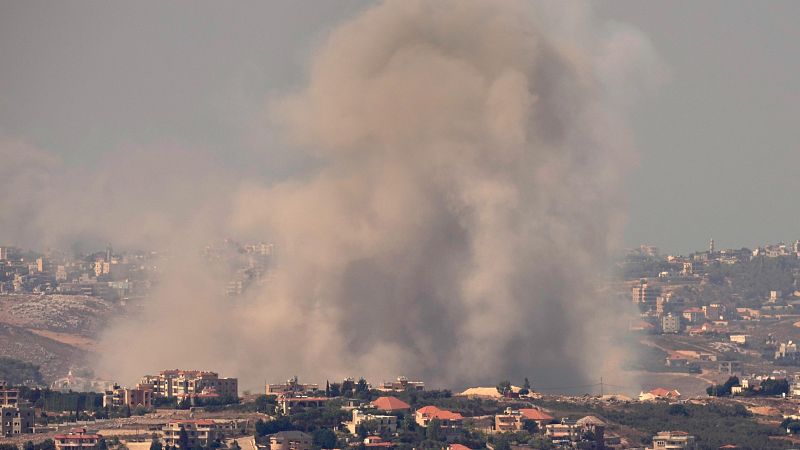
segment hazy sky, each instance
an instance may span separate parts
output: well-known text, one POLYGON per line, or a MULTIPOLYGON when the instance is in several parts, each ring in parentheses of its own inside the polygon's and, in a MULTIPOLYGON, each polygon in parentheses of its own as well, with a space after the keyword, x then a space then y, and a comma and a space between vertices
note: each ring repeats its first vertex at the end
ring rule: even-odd
MULTIPOLYGON (((316 2, 53 2, 5 1, 0 7, 0 137, 21 138, 77 166, 92 165, 106 153, 124 145, 175 142, 197 149, 232 169, 268 177, 280 176, 303 162, 281 151, 260 113, 270 95, 302 85, 309 53, 335 24, 352 15, 368 2, 351 0, 316 2)), ((625 238, 628 245, 649 242, 671 252, 705 247, 712 235, 721 248, 800 238, 800 212, 795 201, 800 188, 800 105, 800 28, 800 2, 711 1, 707 2, 642 2, 633 0, 595 3, 599 19, 630 23, 648 35, 667 68, 668 80, 639 104, 633 122, 641 165, 630 178, 630 220, 625 238)))

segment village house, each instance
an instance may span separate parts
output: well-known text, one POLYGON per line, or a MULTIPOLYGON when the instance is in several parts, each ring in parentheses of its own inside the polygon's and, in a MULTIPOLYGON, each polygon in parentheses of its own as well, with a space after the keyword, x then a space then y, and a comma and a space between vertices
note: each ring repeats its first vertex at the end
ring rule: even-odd
POLYGON ((677 400, 681 395, 679 391, 675 390, 670 390, 663 388, 659 387, 647 392, 641 392, 639 396, 639 401, 645 402, 648 401, 654 401, 667 400, 665 401, 677 400))
POLYGON ((441 430, 448 434, 459 432, 461 431, 463 423, 463 418, 460 413, 455 413, 445 410, 440 409, 434 406, 426 406, 415 411, 415 420, 417 424, 423 427, 427 427, 433 420, 438 420, 440 425, 441 430))
POLYGON ((284 394, 278 397, 277 401, 276 410, 285 415, 288 415, 297 408, 323 408, 329 399, 330 398, 322 397, 317 397, 293 396, 284 394))
POLYGON ((395 397, 391 396, 386 396, 378 398, 371 403, 373 407, 374 407, 378 410, 386 412, 397 412, 410 410, 410 405, 403 401, 395 397))
POLYGON ((377 427, 373 432, 380 434, 387 432, 390 434, 394 434, 397 430, 397 417, 392 415, 381 415, 363 411, 355 408, 352 412, 352 421, 344 423, 351 434, 357 434, 358 426, 368 421, 377 427))
POLYGON ((653 437, 653 450, 680 449, 695 449, 695 437, 683 431, 662 431, 653 437))
POLYGON ((97 446, 102 438, 102 435, 87 432, 86 428, 75 428, 64 434, 58 434, 54 436, 54 440, 57 450, 94 450, 97 446))
POLYGON ((209 419, 189 419, 187 420, 172 420, 163 426, 162 429, 164 443, 169 446, 178 446, 181 429, 185 430, 188 438, 189 448, 206 447, 215 441, 223 439, 224 435, 223 431, 216 421, 209 419))
POLYGON ((311 435, 300 431, 282 431, 269 436, 269 441, 270 445, 269 450, 311 450, 313 446, 313 440, 311 435))
POLYGON ((544 429, 544 426, 554 419, 552 416, 538 409, 532 408, 527 408, 516 410, 507 407, 504 414, 499 414, 495 416, 494 431, 499 433, 508 432, 513 432, 522 430, 526 421, 534 421, 539 429, 544 429))

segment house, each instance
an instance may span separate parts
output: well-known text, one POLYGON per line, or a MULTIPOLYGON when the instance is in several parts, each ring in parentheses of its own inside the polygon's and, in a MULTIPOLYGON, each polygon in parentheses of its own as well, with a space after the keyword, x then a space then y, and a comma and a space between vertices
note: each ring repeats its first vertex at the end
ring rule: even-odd
POLYGON ((729 339, 733 343, 739 344, 741 345, 745 345, 747 344, 750 337, 750 335, 744 334, 736 334, 734 335, 730 335, 729 339))
POLYGON ((676 390, 670 390, 663 388, 659 387, 647 392, 641 392, 639 396, 639 401, 645 402, 646 401, 671 400, 676 400, 681 396, 680 392, 676 390))
POLYGON ((300 431, 282 431, 269 436, 270 450, 311 450, 313 445, 313 440, 311 435, 300 431))
POLYGON ((683 431, 662 431, 653 437, 653 450, 670 449, 695 449, 695 437, 683 431))
POLYGON ((494 431, 499 433, 519 431, 524 428, 525 421, 532 421, 536 423, 539 429, 544 429, 544 426, 552 421, 553 417, 538 409, 532 408, 526 408, 515 410, 511 408, 507 408, 504 414, 499 414, 495 416, 494 431))
POLYGON ((701 323, 705 321, 705 312, 701 308, 693 307, 694 308, 689 308, 682 311, 682 316, 688 323, 693 324, 697 324, 701 323))
POLYGON ((387 391, 402 392, 408 390, 423 391, 425 387, 424 382, 420 381, 410 381, 407 377, 403 376, 398 376, 396 381, 384 382, 378 387, 378 390, 387 391))
POLYGON ((685 367, 689 362, 687 358, 683 356, 674 353, 666 357, 666 366, 671 367, 685 367))
POLYGON ((555 424, 547 424, 545 427, 545 435, 555 442, 556 441, 566 441, 564 440, 574 441, 578 440, 580 432, 576 420, 572 420, 568 418, 562 418, 560 422, 555 424))
POLYGON ((376 425, 377 429, 372 431, 380 434, 386 432, 393 434, 397 431, 397 417, 392 415, 379 415, 365 412, 355 408, 352 412, 352 420, 345 423, 347 428, 351 434, 357 434, 358 426, 367 421, 376 425))
POLYGON ((391 442, 385 441, 379 436, 367 436, 363 441, 365 447, 391 448, 395 445, 391 442))
POLYGON ((300 396, 296 397, 289 395, 280 395, 277 400, 276 410, 285 415, 289 415, 294 410, 298 408, 323 408, 329 399, 326 397, 310 397, 300 396))
POLYGON ((455 413, 445 410, 440 409, 434 406, 426 406, 415 411, 415 420, 417 424, 423 427, 427 427, 433 420, 438 420, 440 424, 440 428, 447 433, 457 432, 461 430, 463 423, 463 418, 460 413, 455 413))
POLYGON ((86 428, 75 428, 64 434, 58 434, 54 436, 54 440, 57 450, 92 450, 96 448, 102 439, 102 435, 87 432, 86 428))
POLYGON ((4 405, 0 406, 0 416, 3 420, 0 420, 0 437, 11 437, 16 435, 32 433, 35 420, 35 409, 28 404, 16 403, 13 405, 4 405))
POLYGON ((386 396, 378 398, 371 403, 376 409, 387 412, 403 411, 410 410, 410 405, 403 401, 395 397, 391 396, 386 396))
POLYGON ((117 407, 122 406, 128 406, 132 408, 139 406, 147 408, 152 406, 153 391, 149 389, 137 388, 132 389, 126 388, 122 388, 116 384, 104 392, 103 401, 103 407, 113 406, 117 407))
POLYGON ((602 448, 604 447, 606 423, 598 418, 590 415, 591 416, 586 416, 576 421, 576 425, 581 431, 581 435, 584 436, 590 433, 594 436, 594 440, 597 448, 602 448))
POLYGON ((216 421, 209 419, 185 419, 183 420, 172 420, 162 427, 162 431, 165 444, 169 446, 179 446, 180 435, 182 429, 187 433, 189 448, 206 447, 210 444, 225 437, 222 429, 218 425, 216 421))
POLYGON ((266 395, 277 395, 286 393, 305 394, 314 393, 319 390, 319 384, 305 384, 299 383, 298 377, 293 377, 293 378, 284 383, 277 383, 267 384, 265 389, 266 395))

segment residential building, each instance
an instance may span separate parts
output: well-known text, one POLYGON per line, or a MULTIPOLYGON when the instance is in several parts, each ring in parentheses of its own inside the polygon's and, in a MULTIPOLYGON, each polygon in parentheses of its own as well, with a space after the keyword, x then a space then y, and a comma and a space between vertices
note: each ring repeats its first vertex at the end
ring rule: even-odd
POLYGON ((391 412, 404 411, 410 410, 410 405, 403 401, 395 397, 391 396, 384 396, 378 398, 371 403, 373 407, 379 410, 387 412, 391 412))
POLYGON ((777 350, 776 348, 774 359, 797 359, 800 355, 798 352, 797 344, 790 340, 789 342, 779 344, 777 350))
POLYGON ((653 450, 694 449, 696 448, 695 441, 695 437, 683 431, 662 431, 653 437, 653 450))
POLYGON ((458 413, 454 413, 450 411, 440 409, 434 406, 426 406, 419 409, 415 413, 415 420, 417 424, 423 427, 427 427, 434 418, 439 421, 441 429, 447 433, 457 432, 461 430, 463 423, 463 417, 458 413))
POLYGON ((0 405, 5 406, 14 406, 18 404, 19 398, 19 390, 12 388, 7 385, 5 381, 0 381, 0 405))
POLYGON ((319 384, 305 384, 299 383, 298 378, 295 377, 283 383, 266 384, 266 390, 265 388, 266 395, 277 395, 286 393, 307 394, 319 391, 319 384))
POLYGON ((208 419, 192 419, 188 420, 172 420, 162 427, 163 439, 167 446, 179 447, 180 435, 182 429, 186 431, 189 448, 206 447, 211 443, 224 438, 223 430, 216 421, 208 419))
POLYGON ((35 419, 35 413, 32 407, 19 404, 13 406, 0 406, 0 415, 2 418, 0 425, 0 435, 6 437, 22 434, 32 433, 35 419))
POLYGON ((681 326, 679 318, 671 313, 669 313, 661 317, 661 327, 662 333, 667 334, 678 334, 681 330, 681 326))
POLYGON ((540 429, 544 429, 544 426, 554 419, 552 416, 538 409, 532 408, 525 408, 517 410, 507 408, 504 413, 495 415, 494 432, 512 432, 522 430, 526 421, 534 421, 540 429))
POLYGON ((640 308, 647 309, 652 309, 656 304, 656 299, 661 293, 660 287, 648 283, 646 279, 642 279, 640 282, 632 287, 632 302, 640 306, 640 308))
POLYGON ((384 441, 382 437, 377 435, 373 436, 367 436, 363 441, 364 446, 367 448, 384 448, 386 449, 394 447, 394 443, 390 441, 384 441))
POLYGON ((731 375, 738 372, 741 372, 741 363, 738 361, 721 361, 718 365, 718 371, 722 374, 726 374, 731 375))
POLYGON ((238 398, 238 378, 222 378, 215 372, 207 371, 174 369, 162 371, 157 376, 149 375, 144 376, 137 387, 139 389, 150 389, 153 393, 153 397, 176 397, 180 398, 203 394, 227 398, 238 398))
POLYGON ((639 400, 643 402, 648 401, 666 400, 668 401, 673 400, 677 400, 681 395, 680 391, 674 390, 670 390, 663 388, 659 387, 647 392, 641 392, 639 396, 639 400))
POLYGON ((702 308, 704 312, 706 319, 714 321, 717 320, 723 320, 726 316, 726 311, 724 305, 713 303, 715 304, 704 305, 702 308))
POLYGON ((101 435, 87 432, 86 428, 75 428, 64 434, 58 434, 54 436, 54 440, 57 450, 94 450, 98 445, 102 439, 101 435))
POLYGON ((306 433, 299 431, 282 431, 269 436, 270 450, 311 450, 313 443, 312 436, 306 433))
POLYGON ((691 307, 693 308, 688 308, 682 311, 682 316, 688 323, 693 324, 702 324, 705 320, 705 312, 701 308, 691 307))
POLYGON ((104 407, 111 406, 117 407, 122 406, 136 407, 141 406, 148 408, 152 406, 152 399, 153 391, 150 389, 136 388, 132 389, 126 388, 122 388, 118 385, 114 385, 108 390, 104 391, 103 404, 104 407))
POLYGON ((412 390, 423 391, 425 386, 423 381, 410 381, 404 376, 399 376, 395 381, 387 382, 383 382, 378 389, 385 391, 398 391, 400 392, 411 389, 412 390))
POLYGON ((386 432, 393 434, 397 431, 397 417, 392 415, 381 415, 363 411, 355 408, 352 412, 352 421, 346 422, 346 426, 351 434, 356 434, 359 425, 366 421, 369 421, 377 426, 377 430, 374 431, 379 434, 386 432))
POLYGON ((545 435, 555 442, 556 441, 574 441, 578 440, 580 432, 577 422, 578 421, 567 418, 562 418, 560 422, 555 424, 547 424, 545 427, 545 435))
POLYGON ((282 414, 287 415, 297 408, 320 408, 324 407, 329 398, 323 397, 314 397, 282 395, 278 397, 277 402, 276 410, 282 414))
POLYGON ((746 345, 747 344, 750 337, 750 335, 742 334, 738 334, 734 335, 730 335, 730 341, 734 343, 742 345, 746 345))

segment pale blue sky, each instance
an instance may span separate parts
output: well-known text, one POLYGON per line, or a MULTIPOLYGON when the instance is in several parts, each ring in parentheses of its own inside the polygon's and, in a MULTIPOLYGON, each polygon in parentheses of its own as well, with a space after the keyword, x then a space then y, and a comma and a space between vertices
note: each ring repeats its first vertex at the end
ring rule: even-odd
MULTIPOLYGON (((273 146, 269 135, 255 133, 254 117, 269 95, 301 84, 309 51, 335 24, 359 10, 367 2, 352 0, 316 2, 53 2, 3 1, 0 13, 0 135, 23 138, 74 165, 88 165, 119 145, 171 140, 204 149, 222 164, 267 178, 283 174, 300 161, 262 149, 273 146)), ((800 239, 800 214, 796 200, 800 187, 800 86, 800 26, 800 2, 705 1, 646 2, 629 0, 594 3, 598 18, 629 23, 644 31, 668 68, 670 80, 638 106, 632 122, 642 162, 630 179, 630 220, 626 233, 626 245, 648 242, 671 252, 705 247, 711 235, 720 246, 752 246, 763 242, 800 239)))

